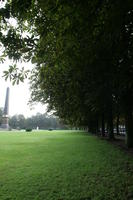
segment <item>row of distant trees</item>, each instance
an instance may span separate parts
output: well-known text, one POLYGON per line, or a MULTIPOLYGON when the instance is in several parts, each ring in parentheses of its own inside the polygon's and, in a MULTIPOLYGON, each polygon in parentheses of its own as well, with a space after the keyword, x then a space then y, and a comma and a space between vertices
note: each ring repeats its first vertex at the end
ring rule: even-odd
MULTIPOLYGON (((67 129, 68 127, 63 124, 61 120, 58 120, 60 119, 54 116, 48 116, 47 114, 43 114, 37 113, 36 115, 26 118, 21 114, 12 116, 9 120, 9 124, 12 129, 36 129, 38 127, 40 129, 67 129)), ((2 122, 2 115, 3 113, 1 108, 0 111, 0 126, 2 122)))
POLYGON ((25 118, 24 115, 21 114, 12 116, 9 120, 9 124, 11 128, 16 129, 30 129, 28 128, 33 129, 66 129, 68 128, 64 125, 62 123, 58 118, 53 116, 49 116, 45 114, 43 114, 37 113, 37 114, 31 117, 25 118))

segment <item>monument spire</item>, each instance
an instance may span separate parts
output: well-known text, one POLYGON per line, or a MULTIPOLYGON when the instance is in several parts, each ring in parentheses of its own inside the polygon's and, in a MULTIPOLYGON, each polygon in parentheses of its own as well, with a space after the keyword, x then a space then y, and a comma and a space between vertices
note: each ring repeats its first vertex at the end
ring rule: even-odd
POLYGON ((7 87, 6 94, 5 104, 4 109, 4 115, 9 115, 9 87, 7 87))
POLYGON ((9 87, 7 87, 6 93, 5 104, 3 113, 2 122, 1 128, 5 129, 9 129, 9 87))

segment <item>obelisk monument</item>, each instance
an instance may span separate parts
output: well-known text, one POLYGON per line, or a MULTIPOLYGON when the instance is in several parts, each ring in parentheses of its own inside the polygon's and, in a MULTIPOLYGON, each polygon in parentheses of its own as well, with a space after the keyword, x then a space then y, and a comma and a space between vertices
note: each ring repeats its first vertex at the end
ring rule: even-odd
POLYGON ((6 91, 6 93, 5 104, 3 113, 2 122, 1 128, 5 129, 9 129, 9 86, 6 91))

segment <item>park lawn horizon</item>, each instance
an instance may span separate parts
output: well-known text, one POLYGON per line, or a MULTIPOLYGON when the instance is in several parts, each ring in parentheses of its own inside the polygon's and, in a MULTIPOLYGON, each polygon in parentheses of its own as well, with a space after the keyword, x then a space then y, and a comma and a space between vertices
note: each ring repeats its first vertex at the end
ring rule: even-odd
POLYGON ((0 200, 57 200, 129 200, 133 199, 133 159, 132 155, 129 155, 106 141, 100 139, 87 133, 80 131, 39 131, 27 133, 25 132, 14 132, 0 132, 0 200))

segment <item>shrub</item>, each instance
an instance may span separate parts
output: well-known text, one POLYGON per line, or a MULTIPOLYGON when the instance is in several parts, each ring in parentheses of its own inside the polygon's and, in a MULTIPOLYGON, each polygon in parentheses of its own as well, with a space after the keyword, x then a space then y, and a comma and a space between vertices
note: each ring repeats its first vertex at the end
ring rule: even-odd
POLYGON ((26 132, 31 132, 33 130, 30 128, 26 128, 26 132))
POLYGON ((52 131, 54 129, 50 128, 49 127, 49 131, 52 131))

